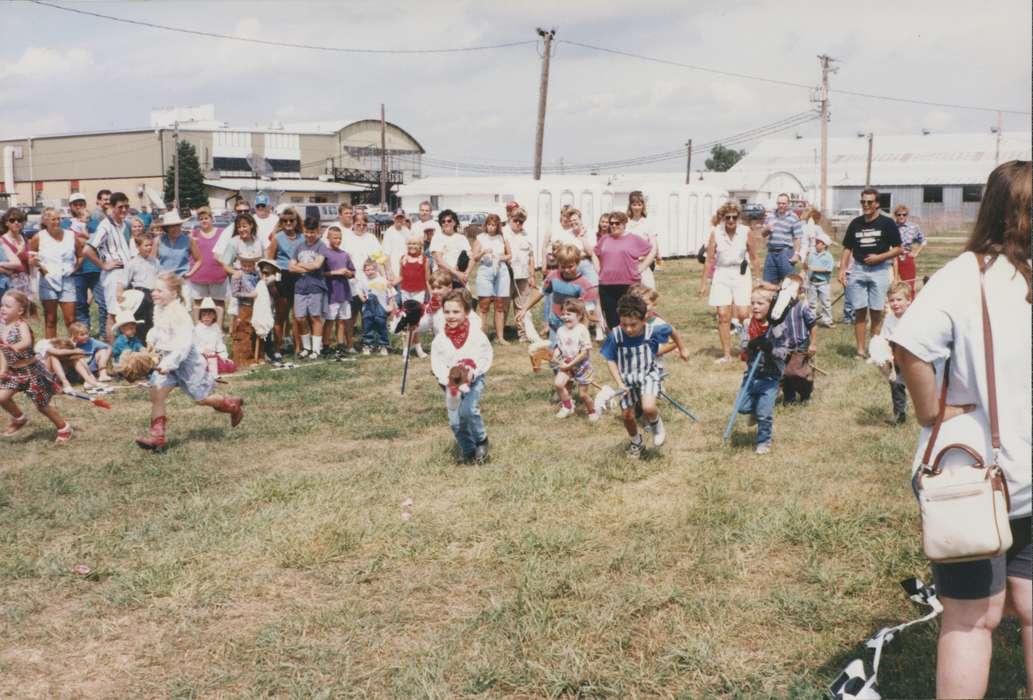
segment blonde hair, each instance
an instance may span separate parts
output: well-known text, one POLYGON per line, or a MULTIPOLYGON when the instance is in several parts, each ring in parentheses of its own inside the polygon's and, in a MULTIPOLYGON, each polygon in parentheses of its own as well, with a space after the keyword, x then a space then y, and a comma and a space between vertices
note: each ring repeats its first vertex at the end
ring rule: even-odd
POLYGON ((899 281, 891 284, 887 292, 887 299, 899 293, 909 300, 913 300, 913 293, 910 285, 903 281, 899 281))
POLYGON ((452 277, 450 272, 441 268, 436 268, 430 277, 430 287, 451 287, 452 283, 452 277))
POLYGON ((510 213, 509 218, 512 220, 518 220, 522 223, 526 222, 527 218, 527 211, 522 207, 518 207, 510 213))
POLYGON ((212 217, 212 211, 210 207, 205 204, 197 209, 195 214, 198 219, 202 216, 207 215, 208 217, 212 217))
POLYGON ((567 244, 563 244, 553 247, 553 253, 558 265, 565 265, 576 264, 580 261, 581 255, 579 250, 575 246, 567 244))
POLYGON ((640 283, 637 283, 628 288, 626 293, 640 298, 649 303, 657 303, 659 296, 658 291, 640 283))
POLYGON ((164 283, 166 287, 178 297, 181 295, 183 280, 174 273, 169 271, 158 274, 158 281, 164 283))
POLYGON ((714 214, 711 219, 711 226, 718 226, 722 221, 725 215, 731 212, 741 215, 741 211, 739 205, 731 200, 721 205, 714 214))

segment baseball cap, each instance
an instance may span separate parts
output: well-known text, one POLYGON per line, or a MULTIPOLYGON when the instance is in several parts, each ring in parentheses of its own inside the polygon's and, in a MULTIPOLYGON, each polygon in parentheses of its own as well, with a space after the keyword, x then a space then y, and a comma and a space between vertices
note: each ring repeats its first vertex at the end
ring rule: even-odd
POLYGON ((394 211, 393 216, 394 217, 396 218, 400 216, 405 218, 406 214, 406 213, 403 208, 399 208, 394 211))
POLYGON ((69 204, 76 202, 87 202, 85 195, 79 192, 71 194, 69 198, 69 204))
POLYGON ((256 196, 255 201, 255 206, 269 206, 270 202, 268 195, 264 193, 261 193, 256 196))
POLYGON ((519 208, 520 205, 515 201, 510 201, 512 202, 507 203, 505 207, 507 212, 511 211, 517 208, 519 208))

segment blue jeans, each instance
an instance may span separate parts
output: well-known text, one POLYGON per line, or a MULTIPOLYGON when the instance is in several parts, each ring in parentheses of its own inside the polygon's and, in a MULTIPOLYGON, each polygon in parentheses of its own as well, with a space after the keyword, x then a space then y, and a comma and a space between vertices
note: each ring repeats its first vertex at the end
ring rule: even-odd
POLYGON ((874 311, 882 311, 885 306, 886 297, 892 275, 891 268, 892 264, 889 260, 872 266, 860 264, 856 262, 850 271, 845 292, 846 298, 852 310, 865 309, 870 309, 874 311))
POLYGON ((463 456, 468 457, 472 455, 477 445, 487 439, 484 423, 479 407, 479 403, 485 387, 485 381, 483 375, 475 380, 471 385, 470 391, 464 395, 457 410, 447 410, 449 424, 463 456))
POLYGON ((832 322, 832 315, 830 293, 830 285, 829 281, 819 281, 817 282, 812 280, 807 289, 807 297, 808 303, 818 318, 819 323, 827 324, 832 322))
POLYGON ((757 429, 756 444, 760 445, 771 442, 773 431, 773 415, 781 377, 755 377, 739 408, 739 414, 753 414, 757 421, 757 429))
POLYGON ((794 264, 790 262, 790 258, 795 254, 795 249, 791 246, 778 250, 768 250, 764 265, 763 274, 763 281, 775 284, 780 284, 783 278, 795 272, 795 268, 794 264))
POLYGON ((91 326, 90 308, 88 297, 88 291, 92 289, 94 301, 97 303, 99 324, 102 335, 105 326, 108 313, 104 293, 103 286, 100 282, 101 271, 80 272, 75 275, 76 298, 75 319, 86 326, 88 334, 91 326))
POLYGON ((375 296, 369 295, 367 301, 363 304, 362 313, 363 341, 366 347, 373 348, 379 347, 388 348, 390 344, 388 336, 387 319, 387 312, 375 296))

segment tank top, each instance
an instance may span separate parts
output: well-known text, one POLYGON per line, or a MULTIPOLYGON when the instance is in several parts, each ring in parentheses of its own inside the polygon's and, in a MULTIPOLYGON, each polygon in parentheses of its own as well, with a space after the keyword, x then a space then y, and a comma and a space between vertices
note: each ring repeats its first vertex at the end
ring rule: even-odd
POLYGON ((287 271, 289 263, 296 248, 302 239, 302 235, 298 235, 292 240, 282 231, 276 233, 275 239, 277 243, 277 251, 275 261, 283 271, 287 271))
POLYGON ((425 260, 421 255, 419 262, 413 262, 403 259, 400 267, 401 285, 401 289, 407 292, 417 292, 426 291, 426 280, 424 264, 425 260))
POLYGON ((716 246, 716 266, 721 267, 739 266, 746 257, 746 249, 749 233, 749 228, 737 224, 735 235, 730 239, 726 233, 723 226, 719 225, 713 229, 716 246))
POLYGON ((169 238, 166 233, 160 237, 158 250, 159 268, 161 272, 172 272, 178 276, 185 274, 189 268, 190 246, 190 236, 181 234, 174 243, 169 238))
POLYGON ((225 281, 226 273, 224 269, 214 253, 214 249, 220 238, 221 230, 215 229, 211 238, 206 238, 199 227, 191 234, 198 248, 201 264, 197 271, 190 277, 191 281, 200 284, 217 284, 225 281))
POLYGON ((48 277, 55 280, 60 280, 64 277, 73 274, 76 262, 75 247, 75 236, 69 231, 65 231, 60 241, 54 238, 45 228, 38 233, 39 239, 38 260, 48 272, 48 277))

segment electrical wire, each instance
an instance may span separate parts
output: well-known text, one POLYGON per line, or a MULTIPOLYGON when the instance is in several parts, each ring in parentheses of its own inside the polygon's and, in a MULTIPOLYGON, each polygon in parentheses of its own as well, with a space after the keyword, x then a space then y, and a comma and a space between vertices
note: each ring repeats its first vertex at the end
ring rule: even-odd
POLYGON ((235 36, 199 30, 195 30, 109 15, 78 8, 64 6, 42 0, 27 0, 32 4, 81 15, 127 24, 193 35, 275 47, 353 54, 448 54, 490 50, 537 44, 537 40, 529 40, 477 46, 423 49, 373 49, 315 45, 267 40, 235 36))
MULTIPOLYGON (((720 75, 797 88, 813 90, 815 86, 800 83, 711 68, 643 55, 630 52, 563 39, 555 39, 556 43, 565 43, 575 47, 633 58, 640 60, 720 75)), ((830 88, 830 93, 866 98, 954 109, 959 109, 1027 115, 1032 113, 1027 110, 1003 109, 995 107, 929 101, 830 88)))

